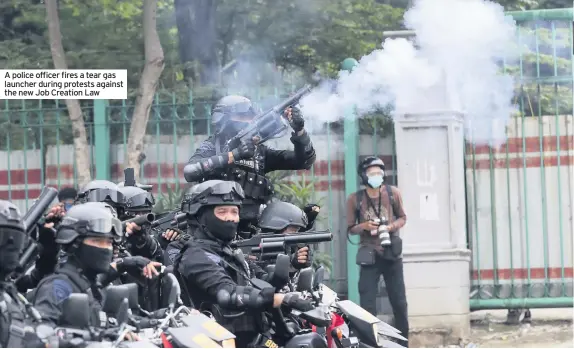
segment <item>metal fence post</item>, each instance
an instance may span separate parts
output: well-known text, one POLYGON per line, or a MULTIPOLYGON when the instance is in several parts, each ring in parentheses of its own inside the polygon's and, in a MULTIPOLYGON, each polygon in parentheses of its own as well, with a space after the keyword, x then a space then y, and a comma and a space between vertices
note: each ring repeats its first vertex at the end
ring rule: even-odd
MULTIPOLYGON (((344 127, 344 135, 345 153, 344 157, 345 179, 345 193, 347 198, 351 194, 356 192, 358 188, 357 183, 357 168, 358 146, 359 132, 357 120, 354 107, 345 110, 344 127)), ((356 303, 359 303, 358 283, 359 279, 359 269, 355 262, 358 246, 359 239, 356 235, 350 238, 352 242, 347 241, 347 275, 348 299, 356 303)), ((351 71, 358 63, 354 58, 347 58, 342 63, 342 70, 351 71)), ((348 234, 345 230, 344 234, 348 234)), ((346 229, 346 225, 343 229, 346 229)))
POLYGON ((109 126, 106 113, 107 107, 107 100, 94 100, 93 108, 94 118, 94 152, 93 152, 95 160, 95 178, 101 180, 110 180, 110 166, 111 168, 110 159, 110 153, 111 149, 110 140, 109 126))

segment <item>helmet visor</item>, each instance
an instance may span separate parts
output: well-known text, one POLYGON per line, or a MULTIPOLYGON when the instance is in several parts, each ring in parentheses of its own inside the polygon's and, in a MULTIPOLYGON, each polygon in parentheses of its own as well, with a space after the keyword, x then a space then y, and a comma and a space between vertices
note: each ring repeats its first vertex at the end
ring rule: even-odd
POLYGON ((122 193, 112 189, 103 188, 101 189, 96 189, 89 192, 86 196, 86 202, 110 202, 116 204, 124 204, 125 198, 122 193))
POLYGON ((224 116, 228 116, 230 119, 240 121, 245 121, 253 119, 253 117, 257 115, 257 112, 252 103, 247 101, 234 104, 230 106, 215 107, 212 114, 212 121, 218 122, 223 119, 224 116))
POLYGON ((147 210, 151 210, 151 209, 155 203, 152 193, 144 193, 138 194, 125 199, 126 210, 131 210, 131 211, 144 209, 147 210))
MULTIPOLYGON (((92 236, 99 237, 103 235, 111 235, 110 237, 117 241, 121 240, 123 234, 122 223, 118 218, 112 217, 110 218, 95 218, 87 220, 82 220, 81 223, 86 224, 87 236, 92 236)), ((61 222, 61 226, 77 226, 80 221, 72 217, 67 217, 65 216, 61 222)))
POLYGON ((222 197, 223 201, 228 201, 232 202, 238 199, 245 200, 245 193, 239 184, 239 183, 232 181, 222 181, 208 188, 201 193, 196 193, 186 194, 184 197, 184 201, 190 202, 194 199, 211 195, 217 195, 222 197))

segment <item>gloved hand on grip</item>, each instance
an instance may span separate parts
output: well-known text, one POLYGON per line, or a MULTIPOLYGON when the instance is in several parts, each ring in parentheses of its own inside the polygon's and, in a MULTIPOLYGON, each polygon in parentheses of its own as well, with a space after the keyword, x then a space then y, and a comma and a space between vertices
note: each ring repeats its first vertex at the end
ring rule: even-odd
POLYGON ((144 274, 145 277, 150 278, 159 274, 155 267, 161 267, 161 263, 157 262, 152 262, 147 258, 140 256, 131 256, 120 259, 116 261, 116 270, 121 273, 125 272, 132 273, 136 273, 140 272, 144 274))
POLYGON ((284 295, 282 303, 283 307, 284 306, 304 312, 314 309, 314 308, 310 300, 302 299, 298 293, 291 292, 284 295))
POLYGON ((236 148, 231 152, 233 156, 234 160, 241 160, 248 159, 253 157, 255 152, 255 144, 251 142, 247 142, 249 143, 242 143, 236 148))
POLYGON ((285 115, 287 118, 293 130, 297 133, 303 130, 305 122, 304 120, 300 109, 296 107, 290 107, 285 110, 285 115))

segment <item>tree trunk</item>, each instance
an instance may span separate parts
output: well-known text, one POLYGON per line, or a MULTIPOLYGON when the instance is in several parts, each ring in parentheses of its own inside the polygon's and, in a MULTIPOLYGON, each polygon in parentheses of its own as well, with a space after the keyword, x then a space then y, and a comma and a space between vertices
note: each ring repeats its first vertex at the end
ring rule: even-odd
POLYGON ((216 11, 219 0, 175 0, 176 22, 178 30, 180 60, 186 67, 184 73, 187 78, 203 85, 212 84, 218 84, 220 79, 220 63, 218 58, 217 41, 216 11))
POLYGON ((150 112, 159 79, 164 68, 164 54, 157 30, 157 0, 144 0, 143 17, 144 40, 145 52, 145 65, 142 75, 140 79, 137 98, 131 124, 126 155, 127 162, 126 167, 130 167, 134 168, 136 178, 139 174, 141 164, 145 158, 143 151, 143 144, 150 112))
MULTIPOLYGON (((79 101, 74 99, 65 100, 72 126, 78 184, 80 188, 84 186, 91 181, 91 171, 90 152, 84 120, 79 101)), ((60 25, 57 0, 45 0, 46 8, 46 18, 48 27, 51 53, 55 69, 67 69, 67 64, 63 46, 60 25)))

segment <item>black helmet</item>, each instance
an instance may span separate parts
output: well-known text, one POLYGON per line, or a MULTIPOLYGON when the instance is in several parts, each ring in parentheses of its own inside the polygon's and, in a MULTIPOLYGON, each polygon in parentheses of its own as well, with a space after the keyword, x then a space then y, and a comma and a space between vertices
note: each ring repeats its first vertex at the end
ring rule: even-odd
POLYGON ((123 235, 122 222, 114 216, 113 212, 115 212, 109 204, 90 202, 76 205, 69 209, 59 225, 57 231, 55 242, 59 244, 67 245, 73 242, 78 238, 82 237, 108 237, 119 241, 123 235))
POLYGON ((298 207, 290 203, 281 201, 276 201, 267 205, 263 211, 259 220, 259 226, 261 229, 275 232, 279 232, 288 227, 289 226, 297 226, 301 228, 307 227, 308 221, 307 215, 298 207))
POLYGON ((17 206, 10 202, 5 200, 0 200, 0 230, 5 229, 10 229, 25 232, 26 228, 24 225, 20 211, 17 206))
POLYGON ((90 182, 79 192, 78 197, 78 201, 83 203, 88 202, 107 202, 115 206, 120 206, 124 204, 124 198, 123 194, 119 191, 119 187, 114 183, 109 181, 103 180, 95 180, 90 182))
POLYGON ((119 191, 124 197, 124 207, 125 211, 132 212, 147 211, 151 211, 155 202, 155 200, 152 193, 140 188, 131 186, 121 187, 120 186, 119 191))
POLYGON ((367 156, 366 158, 359 163, 357 171, 361 179, 361 183, 364 185, 368 185, 368 179, 366 173, 367 168, 374 166, 378 166, 379 167, 384 171, 385 171, 385 167, 384 163, 380 158, 373 156, 367 156))
POLYGON ((19 209, 15 205, 8 201, 0 200, 0 270, 2 271, 1 276, 3 276, 15 270, 18 266, 19 257, 25 245, 26 239, 25 229, 19 209))
POLYGON ((243 189, 238 183, 233 181, 209 180, 194 186, 187 190, 181 205, 181 211, 191 215, 196 214, 201 208, 209 206, 232 205, 240 206, 245 196, 243 189))
POLYGON ((224 97, 217 101, 212 111, 211 122, 217 132, 224 128, 225 124, 232 115, 247 116, 255 116, 257 113, 250 99, 237 95, 230 95, 224 97))

